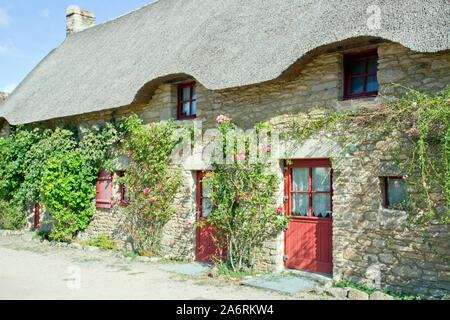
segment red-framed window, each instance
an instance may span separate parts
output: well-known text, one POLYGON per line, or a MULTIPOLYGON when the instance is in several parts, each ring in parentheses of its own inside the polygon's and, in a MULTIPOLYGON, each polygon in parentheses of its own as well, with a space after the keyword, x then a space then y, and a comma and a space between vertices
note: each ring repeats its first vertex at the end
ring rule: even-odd
POLYGON ((365 51, 346 54, 344 57, 344 99, 351 99, 377 96, 378 92, 378 82, 377 78, 378 60, 377 48, 365 51))
POLYGON ((197 103, 196 88, 196 82, 191 82, 178 85, 178 96, 177 119, 192 119, 196 117, 196 107, 197 103))
POLYGON ((394 209, 398 209, 400 210, 405 209, 407 202, 407 186, 406 182, 403 177, 395 176, 384 177, 384 202, 385 208, 394 209))
MULTIPOLYGON (((129 197, 128 196, 128 190, 125 186, 125 185, 121 183, 120 186, 120 200, 119 205, 124 207, 128 206, 129 197)), ((125 173, 125 171, 119 171, 118 173, 119 177, 123 177, 125 173)))
POLYGON ((99 208, 111 208, 112 206, 112 181, 113 177, 112 174, 107 171, 101 171, 98 176, 97 183, 97 188, 96 207, 99 208))
POLYGON ((292 164, 286 164, 285 179, 285 204, 286 210, 291 216, 296 217, 321 218, 332 218, 332 171, 330 159, 302 159, 300 160, 291 160, 292 164))
POLYGON ((34 206, 34 227, 35 229, 39 229, 40 227, 40 204, 38 203, 37 202, 34 206))
POLYGON ((213 204, 211 199, 209 196, 210 191, 207 185, 203 184, 203 177, 207 174, 202 171, 198 171, 197 174, 197 221, 201 218, 206 219, 210 217, 213 211, 213 204))

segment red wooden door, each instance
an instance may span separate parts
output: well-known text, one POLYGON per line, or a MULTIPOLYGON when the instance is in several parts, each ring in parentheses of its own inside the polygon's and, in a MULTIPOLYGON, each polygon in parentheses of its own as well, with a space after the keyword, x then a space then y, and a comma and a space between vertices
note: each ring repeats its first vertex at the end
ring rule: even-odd
MULTIPOLYGON (((197 177, 197 221, 203 221, 206 223, 202 228, 198 227, 196 231, 196 260, 198 261, 213 262, 215 256, 220 257, 220 252, 216 245, 214 238, 216 235, 216 231, 206 220, 211 216, 213 209, 212 203, 208 196, 208 190, 203 186, 202 179, 204 175, 203 172, 198 172, 197 177)), ((226 256, 226 252, 224 249, 221 255, 226 256)))
POLYGON ((293 160, 292 164, 285 166, 285 202, 286 214, 291 216, 292 220, 288 225, 288 229, 285 233, 285 266, 291 268, 328 274, 332 274, 332 175, 331 162, 327 159, 320 159, 316 160, 293 160))

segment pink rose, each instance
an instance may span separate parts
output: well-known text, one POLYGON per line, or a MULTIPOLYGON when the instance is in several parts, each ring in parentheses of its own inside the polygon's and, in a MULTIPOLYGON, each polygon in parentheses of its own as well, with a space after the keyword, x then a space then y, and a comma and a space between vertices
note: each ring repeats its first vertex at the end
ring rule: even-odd
POLYGON ((240 201, 238 200, 235 201, 237 202, 235 203, 240 204, 240 201))
POLYGON ((187 224, 190 228, 191 227, 193 226, 191 222, 187 222, 189 223, 187 224))
POLYGON ((247 195, 246 198, 247 200, 251 199, 251 195, 247 195))
POLYGON ((411 105, 412 107, 416 107, 417 106, 417 102, 413 102, 411 105))
POLYGON ((148 188, 147 188, 143 191, 147 194, 151 193, 150 192, 150 189, 148 188))
POLYGON ((219 124, 225 121, 228 121, 229 119, 229 118, 223 115, 219 115, 216 119, 216 120, 219 124))
POLYGON ((277 213, 280 214, 283 212, 283 208, 281 206, 277 208, 277 213))
POLYGON ((156 199, 154 198, 150 198, 149 201, 154 202, 156 202, 156 199))

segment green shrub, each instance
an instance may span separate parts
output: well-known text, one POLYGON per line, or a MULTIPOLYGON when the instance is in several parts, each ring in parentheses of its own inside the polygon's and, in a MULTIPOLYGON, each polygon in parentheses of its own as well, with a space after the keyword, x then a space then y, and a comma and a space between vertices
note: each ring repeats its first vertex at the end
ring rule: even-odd
POLYGON ((116 246, 115 242, 103 233, 94 238, 87 241, 86 240, 86 245, 98 247, 102 250, 111 250, 115 248, 116 248, 116 246))
POLYGON ((21 207, 15 206, 12 202, 5 201, 0 199, 0 228, 11 230, 20 230, 26 227, 26 211, 21 210, 21 207))

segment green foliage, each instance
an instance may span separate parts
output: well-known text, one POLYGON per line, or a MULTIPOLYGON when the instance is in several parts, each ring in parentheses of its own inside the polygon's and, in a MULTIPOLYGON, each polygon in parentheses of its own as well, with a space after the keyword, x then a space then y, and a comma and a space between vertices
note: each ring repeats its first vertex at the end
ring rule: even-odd
POLYGON ((87 241, 86 240, 86 245, 93 246, 100 248, 102 250, 111 250, 115 248, 116 248, 116 246, 115 242, 103 233, 94 238, 87 241))
POLYGON ((7 201, 0 199, 0 228, 11 230, 17 230, 21 229, 25 227, 26 220, 26 216, 25 211, 22 210, 11 201, 7 201))
POLYGON ((122 132, 115 126, 108 123, 104 127, 83 130, 84 137, 81 141, 76 133, 72 130, 59 128, 53 129, 30 129, 25 126, 17 126, 7 138, 0 138, 0 201, 9 204, 2 211, 0 219, 3 224, 15 229, 23 228, 26 224, 26 214, 27 206, 34 203, 39 203, 50 209, 50 214, 56 223, 50 235, 52 239, 62 241, 69 241, 79 230, 83 230, 87 225, 93 213, 92 201, 95 196, 94 185, 99 169, 112 167, 113 150, 121 143, 122 132))
MULTIPOLYGON (((235 160, 230 164, 213 163, 213 171, 207 172, 203 180, 203 186, 209 190, 209 196, 214 206, 213 215, 206 220, 217 231, 214 239, 218 248, 227 248, 227 263, 234 272, 241 272, 252 268, 255 256, 264 241, 272 236, 278 231, 282 230, 288 221, 281 210, 277 212, 277 207, 281 209, 275 202, 275 194, 279 187, 280 182, 276 175, 269 172, 270 164, 263 161, 261 152, 259 152, 255 163, 250 163, 248 156, 250 152, 250 143, 248 139, 236 131, 235 125, 228 119, 219 124, 219 130, 223 137, 224 150, 226 150, 230 135, 235 138, 232 147, 228 146, 235 160), (238 148, 237 144, 239 140, 244 142, 242 149, 238 148)), ((206 221, 200 221, 195 226, 200 228, 204 226, 206 221)), ((222 257, 217 257, 217 262, 222 264, 222 257)), ((261 145, 257 149, 270 147, 261 145)), ((257 131, 262 130, 258 126, 257 131)))
POLYGON ((48 209, 52 217, 56 222, 51 231, 50 236, 53 239, 59 241, 70 241, 77 232, 86 228, 89 223, 94 211, 92 200, 95 196, 95 190, 94 183, 97 178, 97 169, 91 162, 92 160, 79 154, 79 152, 74 151, 66 154, 53 157, 48 161, 42 179, 42 184, 43 202, 48 209))
POLYGON ((130 165, 121 181, 124 182, 130 193, 130 197, 126 211, 130 220, 128 230, 134 244, 134 250, 140 254, 149 253, 156 254, 160 253, 163 228, 175 212, 172 205, 181 181, 180 171, 170 166, 170 157, 175 147, 181 139, 173 139, 176 128, 173 121, 152 124, 146 127, 142 126, 142 122, 135 114, 122 123, 122 129, 126 132, 127 138, 124 143, 123 152, 130 160, 130 165))

